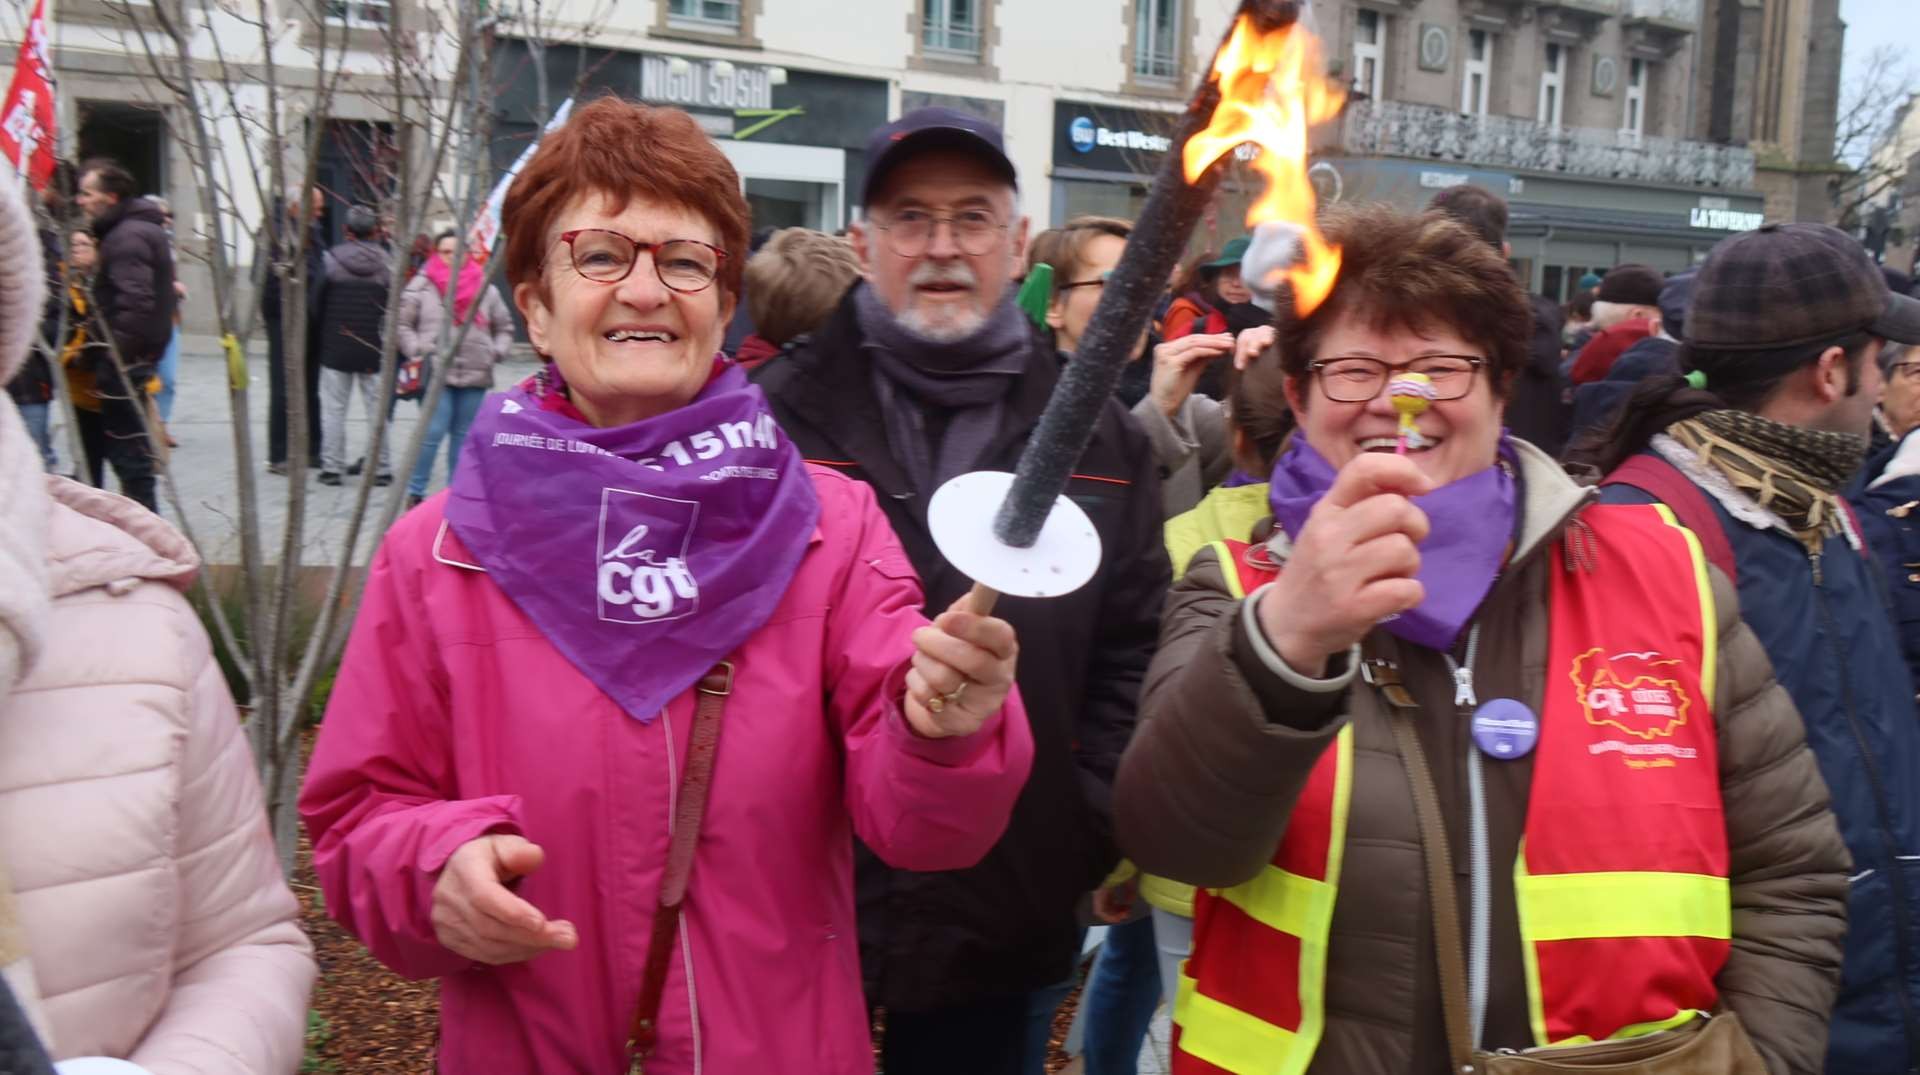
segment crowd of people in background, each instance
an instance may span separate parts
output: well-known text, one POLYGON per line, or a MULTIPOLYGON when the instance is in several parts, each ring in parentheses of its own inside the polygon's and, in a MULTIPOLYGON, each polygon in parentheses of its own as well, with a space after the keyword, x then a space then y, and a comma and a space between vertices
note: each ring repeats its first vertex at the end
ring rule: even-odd
MULTIPOLYGON (((498 286, 452 230, 397 251, 372 207, 344 206, 344 242, 323 242, 324 195, 290 197, 261 231, 269 262, 306 236, 309 384, 285 376, 287 296, 263 273, 272 471, 392 483, 389 443, 350 445, 346 412, 357 391, 370 433, 391 418, 376 376, 391 322, 400 399, 435 398, 403 515, 381 541, 299 799, 328 913, 396 972, 440 979, 442 1070, 1040 1074, 1061 1004, 1078 987, 1076 1046, 1088 1075, 1133 1073, 1157 1010, 1171 1010, 1174 1072, 1443 1072, 1525 1057, 1638 1060, 1650 1071, 1880 1074, 1920 1066, 1920 291, 1833 227, 1777 223, 1731 237, 1677 273, 1632 263, 1593 272, 1568 303, 1530 293, 1512 263, 1506 202, 1472 184, 1440 190, 1426 206, 1332 205, 1318 223, 1344 260, 1323 302, 1247 278, 1251 236, 1192 253, 1166 282, 1067 481, 1103 550, 1087 584, 1064 597, 975 606, 928 513, 936 491, 961 474, 1016 468, 1067 365, 1088 360, 1136 222, 1091 215, 1032 230, 1000 130, 966 112, 922 107, 871 133, 857 220, 840 236, 795 227, 757 234, 729 161, 685 113, 602 98, 545 136, 505 196, 498 286), (309 461, 291 468, 290 402, 305 391, 309 461), (503 387, 519 316, 539 365, 503 387)), ((0 886, 1 971, 1 1028, 25 1026, 57 1056, 119 1056, 152 1071, 291 1072, 313 963, 276 870, 229 699, 179 592, 198 561, 151 509, 180 337, 169 213, 110 161, 79 168, 74 230, 32 237, 22 205, 2 197, 0 545, 0 735, 68 760, 0 787, 0 831, 40 788, 111 776, 122 811, 64 810, 57 831, 12 834, 0 886), (156 638, 133 685, 74 658, 98 618, 125 613, 156 638), (62 370, 96 487, 110 464, 131 503, 60 478, 48 423, 62 370), (51 888, 162 862, 140 894, 72 902, 51 888), (142 942, 100 957, 76 940, 118 930, 142 942), (144 758, 169 774, 168 795, 139 784, 144 758), (172 910, 133 924, 130 900, 172 910)))
MULTIPOLYGON (((333 199, 317 187, 287 198, 265 221, 256 239, 253 275, 265 345, 268 473, 289 474, 286 258, 305 257, 304 352, 307 467, 322 485, 338 486, 365 466, 364 452, 348 461, 347 414, 354 393, 360 394, 368 430, 391 419, 394 400, 421 400, 436 356, 446 349, 449 367, 438 406, 422 416, 428 427, 419 461, 408 481, 409 507, 423 499, 443 444, 449 479, 479 399, 493 385, 492 366, 511 355, 516 328, 512 313, 477 257, 462 254, 454 233, 417 237, 406 266, 395 350, 401 374, 390 398, 378 386, 394 260, 387 226, 370 205, 347 204, 340 218, 345 241, 329 243, 326 220, 333 199)), ((40 239, 48 295, 37 344, 6 386, 50 472, 66 472, 101 488, 110 466, 120 491, 150 509, 158 509, 156 474, 179 441, 169 428, 180 375, 182 310, 191 296, 177 272, 173 212, 164 197, 136 194, 135 179, 120 163, 101 157, 63 170, 45 191, 40 239), (63 468, 56 435, 63 402, 69 403, 81 459, 63 468)), ((388 486, 392 439, 384 437, 376 464, 375 485, 388 486)))

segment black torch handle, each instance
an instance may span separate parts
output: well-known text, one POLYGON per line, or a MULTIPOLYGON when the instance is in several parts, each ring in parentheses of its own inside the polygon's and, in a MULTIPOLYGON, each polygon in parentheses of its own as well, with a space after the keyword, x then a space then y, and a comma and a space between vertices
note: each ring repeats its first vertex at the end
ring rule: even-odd
MULTIPOLYGON (((1112 396, 1121 373, 1197 223, 1220 180, 1219 166, 1210 167, 1194 185, 1185 181, 1183 152, 1188 140, 1208 126, 1221 97, 1210 63, 1204 80, 1181 117, 1179 131, 1155 179, 1120 260, 1108 278, 1089 325, 1072 360, 1067 363, 1035 431, 1019 461, 1015 479, 994 521, 994 534, 1008 546, 1031 548, 1092 434, 1100 412, 1112 396)), ((1251 17, 1258 29, 1271 31, 1298 21, 1298 0, 1242 0, 1238 14, 1251 17)))

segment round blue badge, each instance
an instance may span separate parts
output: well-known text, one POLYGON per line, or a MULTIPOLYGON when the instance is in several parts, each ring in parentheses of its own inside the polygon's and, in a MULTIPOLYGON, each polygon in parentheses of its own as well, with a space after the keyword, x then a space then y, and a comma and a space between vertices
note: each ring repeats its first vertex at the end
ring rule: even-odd
POLYGON ((1508 760, 1524 756, 1533 750, 1538 740, 1539 724, 1537 716, 1524 703, 1508 698, 1497 698, 1485 702, 1475 710, 1472 720, 1472 736, 1479 749, 1485 754, 1495 759, 1508 760))

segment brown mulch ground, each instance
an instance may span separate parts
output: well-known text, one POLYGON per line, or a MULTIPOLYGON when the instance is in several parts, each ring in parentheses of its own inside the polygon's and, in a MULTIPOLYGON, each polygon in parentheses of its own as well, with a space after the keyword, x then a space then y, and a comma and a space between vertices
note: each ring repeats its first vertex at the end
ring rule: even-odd
POLYGON ((363 946, 326 917, 309 862, 308 850, 303 836, 294 881, 302 909, 302 923, 314 943, 321 974, 311 1002, 318 1019, 310 1019, 306 1071, 361 1075, 412 1075, 432 1072, 438 1025, 438 1001, 435 981, 410 981, 392 973, 373 959, 363 946))
MULTIPOLYGON (((310 863, 310 847, 302 834, 292 883, 301 905, 301 922, 314 944, 321 975, 312 999, 307 1058, 301 1071, 349 1075, 426 1075, 433 1072, 438 1028, 437 981, 409 981, 384 968, 355 940, 328 917, 310 863)), ((1061 1049, 1080 997, 1077 987, 1055 1015, 1046 1071, 1061 1072, 1069 1060, 1061 1049)), ((311 732, 305 747, 311 750, 311 732)))
MULTIPOLYGON (((293 886, 301 904, 302 924, 314 944, 321 975, 313 993, 306 1063, 301 1070, 345 1075, 420 1075, 433 1072, 438 1025, 437 982, 407 980, 386 969, 357 941, 327 917, 310 863, 310 849, 303 833, 297 855, 293 886)), ((308 733, 305 748, 310 751, 312 734, 308 733)))

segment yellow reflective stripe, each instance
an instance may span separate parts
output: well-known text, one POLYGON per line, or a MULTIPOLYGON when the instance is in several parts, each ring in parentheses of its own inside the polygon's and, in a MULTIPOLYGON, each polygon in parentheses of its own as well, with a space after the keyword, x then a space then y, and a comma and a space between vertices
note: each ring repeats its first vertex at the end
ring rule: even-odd
POLYGON ((1537 938, 1533 931, 1530 901, 1525 898, 1527 880, 1525 838, 1523 834, 1516 856, 1514 872, 1514 882, 1516 898, 1516 912, 1521 939, 1529 1020, 1535 1044, 1543 1046, 1549 1043, 1543 1003, 1543 991, 1540 978, 1536 946, 1537 938))
POLYGON ((1728 878, 1694 874, 1653 872, 1615 872, 1548 875, 1528 875, 1523 872, 1517 878, 1517 896, 1528 912, 1525 936, 1534 944, 1562 940, 1643 937, 1693 937, 1731 939, 1730 891, 1728 878))
POLYGON ((1717 673, 1717 613, 1710 578, 1707 571, 1707 561, 1697 535, 1680 523, 1669 507, 1663 504, 1653 504, 1655 508, 1667 524, 1677 530, 1686 542, 1692 562, 1702 621, 1702 652, 1699 679, 1703 696, 1702 705, 1710 711, 1714 704, 1717 673))
POLYGON ((1247 595, 1243 585, 1236 559, 1229 545, 1224 541, 1216 541, 1208 544, 1215 552, 1229 592, 1236 600, 1243 600, 1247 595))
POLYGON ((1303 1072, 1317 1050, 1325 1025, 1325 985, 1327 978, 1331 921, 1344 858, 1344 848, 1348 825, 1353 773, 1353 728, 1350 722, 1336 737, 1336 780, 1332 807, 1325 889, 1328 894, 1325 906, 1310 929, 1299 934, 1301 943, 1299 995, 1301 1011, 1298 1047, 1289 1053, 1283 1071, 1290 1073, 1303 1072))
POLYGON ((1299 978, 1295 986, 1301 1012, 1300 1028, 1292 1033, 1197 992, 1183 970, 1174 1018, 1181 1025, 1181 1047, 1193 1055, 1231 1071, 1302 1075, 1313 1057, 1325 1027, 1325 985, 1329 956, 1329 939, 1351 802, 1354 733, 1349 725, 1338 734, 1335 745, 1336 778, 1329 824, 1329 851, 1325 881, 1314 880, 1267 864, 1253 880, 1215 894, 1266 927, 1295 937, 1300 941, 1299 978))
MULTIPOLYGON (((1339 884, 1344 858, 1344 846, 1349 818, 1353 764, 1353 726, 1350 722, 1337 736, 1335 747, 1337 754, 1336 785, 1332 807, 1328 865, 1326 872, 1327 883, 1335 888, 1339 884)), ((1330 932, 1330 918, 1326 924, 1330 932)))
MULTIPOLYGON (((1731 937, 1729 880, 1704 875, 1642 872, 1595 873, 1535 876, 1527 873, 1524 837, 1516 859, 1514 879, 1530 1020, 1536 1045, 1574 1044, 1588 1039, 1582 1036, 1557 1042, 1548 1039, 1536 945, 1553 940, 1635 937, 1699 936, 1725 940, 1731 937)), ((1687 1021, 1694 1014, 1685 1010, 1670 1019, 1628 1026, 1610 1035, 1614 1038, 1637 1036, 1671 1028, 1687 1021)))
POLYGON ((1174 1020, 1181 1027, 1177 1049, 1237 1075, 1301 1075, 1311 1058, 1311 1049, 1295 1048, 1298 1035, 1233 1008, 1197 991, 1195 980, 1186 974, 1183 962, 1176 999, 1174 1020))
MULTIPOLYGON (((1300 938, 1304 947, 1309 942, 1317 922, 1330 917, 1336 893, 1333 885, 1291 873, 1269 864, 1255 878, 1217 894, 1266 927, 1300 938)), ((1303 958, 1302 977, 1306 977, 1303 958)))
MULTIPOLYGON (((1706 1014, 1696 1009, 1683 1009, 1667 1019, 1651 1021, 1627 1026, 1616 1031, 1606 1040, 1619 1040, 1648 1035, 1673 1029, 1706 1014)), ((1595 1039, 1586 1035, 1577 1035, 1552 1043, 1550 1047, 1568 1047, 1595 1043, 1595 1039)))

